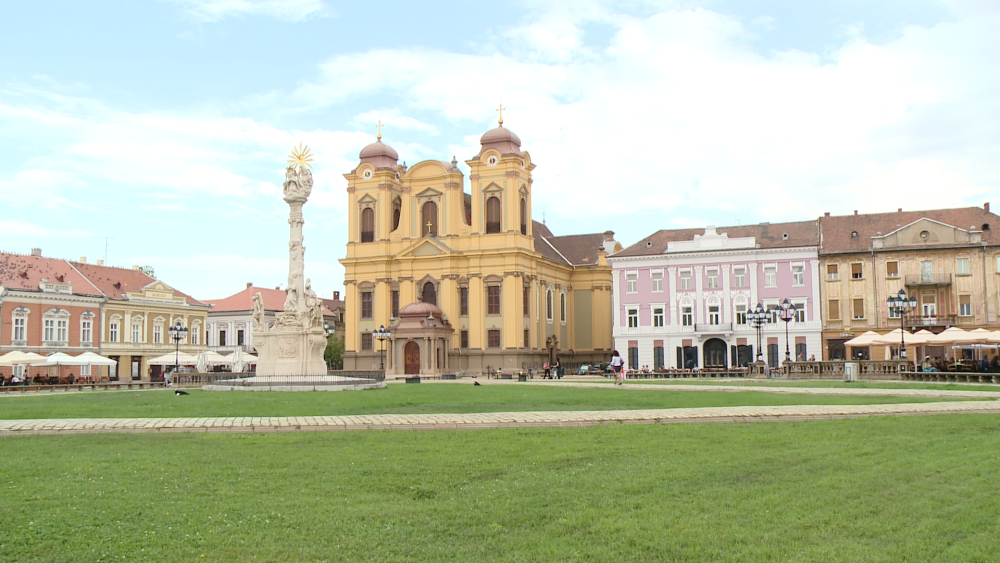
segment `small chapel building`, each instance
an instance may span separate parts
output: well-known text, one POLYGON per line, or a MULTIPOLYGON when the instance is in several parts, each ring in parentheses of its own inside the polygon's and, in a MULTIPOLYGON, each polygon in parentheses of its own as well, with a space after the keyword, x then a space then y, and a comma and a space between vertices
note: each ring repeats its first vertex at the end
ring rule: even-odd
POLYGON ((361 151, 358 166, 348 174, 349 233, 345 266, 345 369, 377 369, 383 360, 388 376, 474 372, 500 368, 509 373, 528 368, 539 369, 545 361, 558 357, 564 366, 608 360, 612 344, 612 271, 606 256, 622 248, 610 232, 556 237, 543 224, 532 220, 532 172, 536 165, 513 132, 503 127, 502 118, 498 127, 482 135, 480 152, 468 160, 470 192, 465 191, 464 177, 456 161, 425 160, 409 167, 399 164, 398 153, 379 139, 361 151), (378 342, 372 333, 383 326, 393 331, 392 342, 378 342))

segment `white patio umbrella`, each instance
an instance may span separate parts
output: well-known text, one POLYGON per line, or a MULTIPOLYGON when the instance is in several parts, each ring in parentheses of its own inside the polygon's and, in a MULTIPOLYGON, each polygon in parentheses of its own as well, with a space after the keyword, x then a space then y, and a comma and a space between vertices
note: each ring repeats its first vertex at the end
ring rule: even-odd
POLYGON ((989 342, 987 343, 1000 344, 1000 330, 994 330, 996 331, 991 331, 990 335, 987 340, 989 342))
POLYGON ((196 371, 199 373, 204 373, 208 372, 208 363, 207 358, 205 354, 206 350, 199 352, 196 357, 197 359, 195 366, 196 371))
POLYGON ((224 356, 216 352, 209 350, 203 352, 207 361, 211 365, 227 365, 231 364, 232 360, 230 357, 224 356))
POLYGON ((39 361, 44 361, 45 357, 32 352, 25 352, 18 350, 14 350, 0 357, 0 366, 9 366, 27 364, 39 361))
POLYGON ((877 332, 872 331, 868 331, 844 343, 845 347, 864 347, 872 345, 874 340, 881 337, 877 332))
POLYGON ((92 352, 86 352, 75 357, 79 360, 87 362, 78 365, 105 366, 112 366, 117 365, 117 362, 108 358, 92 352))
POLYGON ((196 364, 196 358, 190 354, 172 352, 152 359, 147 362, 151 365, 171 366, 176 364, 190 366, 196 364))
POLYGON ((889 346, 899 345, 901 340, 901 333, 904 333, 903 337, 905 345, 918 344, 912 340, 914 335, 907 331, 897 328, 884 335, 879 336, 873 339, 871 343, 873 345, 891 345, 889 346))
POLYGON ((968 338, 968 334, 963 329, 956 327, 950 327, 944 331, 928 339, 928 343, 939 345, 953 344, 966 341, 968 338))
POLYGON ((236 348, 231 358, 231 371, 234 373, 238 373, 244 371, 246 364, 243 357, 244 353, 241 347, 236 347, 236 348))
POLYGON ((242 357, 243 361, 247 364, 256 365, 258 361, 258 357, 252 354, 244 353, 242 357))
POLYGON ((43 358, 42 361, 31 362, 30 365, 37 367, 71 366, 76 366, 87 365, 86 360, 82 361, 77 357, 66 354, 61 352, 57 352, 43 358))

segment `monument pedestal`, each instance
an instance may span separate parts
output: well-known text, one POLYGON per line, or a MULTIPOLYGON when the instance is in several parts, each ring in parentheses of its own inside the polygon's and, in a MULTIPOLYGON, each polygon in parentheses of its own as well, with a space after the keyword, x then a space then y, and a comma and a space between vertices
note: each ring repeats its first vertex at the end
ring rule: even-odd
POLYGON ((318 375, 327 375, 327 368, 324 358, 324 353, 327 343, 326 333, 323 329, 314 327, 309 329, 275 329, 269 332, 254 334, 254 345, 259 353, 259 357, 256 372, 257 376, 318 375))

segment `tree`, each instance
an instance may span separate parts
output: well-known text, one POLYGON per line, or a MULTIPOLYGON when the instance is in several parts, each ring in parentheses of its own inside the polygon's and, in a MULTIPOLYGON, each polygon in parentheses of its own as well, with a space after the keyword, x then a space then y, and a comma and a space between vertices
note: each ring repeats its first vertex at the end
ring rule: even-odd
POLYGON ((156 279, 154 267, 150 265, 139 266, 139 271, 140 271, 152 278, 156 279))
POLYGON ((326 349, 324 354, 324 358, 329 369, 342 369, 343 365, 344 341, 336 333, 328 335, 326 349))

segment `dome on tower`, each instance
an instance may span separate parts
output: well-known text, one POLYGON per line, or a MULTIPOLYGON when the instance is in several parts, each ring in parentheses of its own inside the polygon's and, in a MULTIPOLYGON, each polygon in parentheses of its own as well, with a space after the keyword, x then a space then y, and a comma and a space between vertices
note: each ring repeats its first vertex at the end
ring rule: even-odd
POLYGON ((508 129, 504 128, 502 122, 498 127, 487 132, 482 136, 480 141, 482 147, 479 154, 488 149, 492 148, 498 150, 503 156, 514 155, 521 156, 521 150, 520 152, 521 141, 517 135, 508 129))
POLYGON ((360 162, 369 162, 377 169, 396 169, 398 158, 398 153, 391 147, 381 142, 381 135, 379 135, 378 140, 362 149, 359 155, 360 162))

